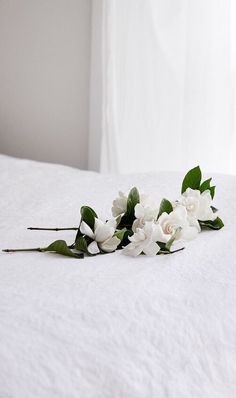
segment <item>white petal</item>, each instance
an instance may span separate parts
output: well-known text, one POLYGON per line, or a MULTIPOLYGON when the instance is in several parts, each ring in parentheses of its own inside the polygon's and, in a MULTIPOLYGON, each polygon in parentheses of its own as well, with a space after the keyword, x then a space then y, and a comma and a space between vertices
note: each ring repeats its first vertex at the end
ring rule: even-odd
POLYGON ((211 195, 210 190, 208 190, 204 191, 201 195, 201 197, 205 199, 208 203, 209 207, 210 206, 212 202, 212 198, 211 195))
POLYGON ((123 192, 119 192, 119 197, 114 200, 113 203, 112 210, 112 214, 115 218, 116 217, 120 215, 125 213, 127 209, 127 198, 124 194, 123 192))
POLYGON ((160 250, 160 248, 158 244, 154 242, 150 242, 143 250, 144 253, 149 256, 155 256, 160 250))
POLYGON ((123 250, 124 254, 131 256, 134 256, 135 257, 141 254, 143 250, 143 245, 137 245, 133 243, 130 243, 130 244, 126 246, 123 250))
POLYGON ((141 204, 138 203, 135 207, 135 216, 137 219, 142 218, 143 218, 145 213, 144 208, 141 204))
POLYGON ((147 213, 146 217, 147 221, 150 220, 150 221, 152 220, 156 220, 159 213, 159 208, 155 207, 149 207, 147 213))
POLYGON ((168 234, 164 234, 164 233, 160 225, 156 224, 152 234, 152 240, 155 242, 159 241, 157 242, 165 243, 169 240, 171 236, 168 234))
POLYGON ((201 228, 199 223, 197 219, 195 217, 189 216, 188 217, 188 221, 190 226, 194 227, 199 231, 197 232, 201 232, 201 228))
POLYGON ((162 225, 162 223, 167 221, 169 217, 168 213, 164 212, 163 212, 158 219, 158 224, 162 225))
POLYGON ((199 190, 194 190, 190 188, 187 188, 187 189, 183 194, 182 196, 187 197, 191 196, 192 197, 199 199, 199 198, 201 194, 199 190))
POLYGON ((144 226, 143 231, 144 231, 147 238, 151 238, 153 233, 154 225, 155 224, 151 221, 146 221, 144 226))
POLYGON ((202 193, 199 205, 198 213, 197 214, 197 218, 202 221, 206 221, 209 220, 213 221, 217 216, 212 210, 211 208, 212 200, 210 195, 210 191, 206 191, 202 193))
POLYGON ((132 231, 135 233, 138 227, 139 229, 140 226, 140 221, 137 219, 135 219, 132 226, 132 231))
POLYGON ((132 242, 138 242, 143 241, 147 238, 146 237, 144 230, 140 228, 137 228, 136 232, 128 239, 132 242))
POLYGON ((97 218, 95 218, 95 221, 94 230, 98 228, 99 227, 104 225, 104 222, 101 220, 97 218))
POLYGON ((94 238, 94 234, 91 228, 83 221, 82 220, 80 227, 80 229, 81 233, 91 238, 92 239, 94 238))
POLYGON ((118 207, 114 204, 114 201, 113 204, 111 211, 112 211, 112 216, 114 217, 118 217, 121 213, 122 215, 122 213, 118 207))
POLYGON ((179 217, 181 219, 186 219, 187 217, 187 211, 185 207, 186 206, 179 205, 173 210, 174 211, 170 213, 170 215, 174 215, 179 217))
POLYGON ((106 225, 115 229, 117 226, 117 222, 115 218, 111 219, 106 222, 106 225))
POLYGON ((104 242, 99 244, 100 248, 105 252, 109 253, 114 251, 116 250, 118 245, 119 245, 121 241, 115 235, 104 242))
POLYGON ((100 253, 100 250, 99 249, 96 241, 93 241, 93 242, 89 244, 88 249, 89 253, 92 254, 96 254, 100 253))
POLYGON ((114 235, 115 229, 106 225, 103 224, 95 229, 95 240, 99 243, 101 243, 112 237, 114 235))

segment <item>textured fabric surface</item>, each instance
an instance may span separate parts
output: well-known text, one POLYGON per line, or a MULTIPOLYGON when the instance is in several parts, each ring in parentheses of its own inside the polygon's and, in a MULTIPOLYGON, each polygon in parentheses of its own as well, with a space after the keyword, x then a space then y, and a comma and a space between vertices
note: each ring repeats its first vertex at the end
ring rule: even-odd
MULTIPOLYGON (((0 398, 74 398, 234 398, 236 394, 236 260, 235 251, 236 177, 216 175, 214 179, 217 186, 215 206, 221 209, 221 215, 225 223, 225 228, 218 232, 202 232, 197 239, 187 244, 185 251, 169 256, 128 258, 120 252, 81 260, 63 257, 54 254, 32 253, 0 254, 0 398)), ((142 192, 149 193, 158 201, 164 196, 174 200, 178 196, 183 175, 171 173, 144 174, 120 176, 95 174, 62 166, 46 164, 0 156, 0 248, 44 246, 58 238, 65 238, 70 243, 74 238, 74 232, 38 232, 25 230, 29 226, 64 227, 78 225, 80 205, 85 204, 95 207, 99 215, 105 218, 109 217, 112 200, 119 190, 127 191, 135 184, 142 192)))

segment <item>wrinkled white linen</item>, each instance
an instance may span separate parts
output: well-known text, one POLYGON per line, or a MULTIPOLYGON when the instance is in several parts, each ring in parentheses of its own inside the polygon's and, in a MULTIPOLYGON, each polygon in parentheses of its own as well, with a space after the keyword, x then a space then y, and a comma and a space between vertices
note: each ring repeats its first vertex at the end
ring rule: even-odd
MULTIPOLYGON (((186 243, 186 250, 170 256, 128 258, 120 252, 81 260, 63 257, 54 254, 32 253, 0 254, 0 398, 74 398, 232 398, 236 396, 236 258, 235 251, 236 177, 216 175, 214 179, 217 186, 215 206, 219 208, 226 227, 218 232, 202 232, 195 241, 186 243)), ((173 200, 179 196, 182 175, 168 172, 120 176, 99 174, 78 170, 63 166, 46 164, 0 156, 0 248, 43 246, 58 238, 65 238, 69 243, 73 241, 75 232, 38 232, 25 230, 29 226, 78 226, 80 205, 85 204, 95 207, 100 217, 109 218, 112 201, 120 190, 125 192, 135 185, 143 192, 153 195, 154 199, 160 200, 163 196, 173 200)))

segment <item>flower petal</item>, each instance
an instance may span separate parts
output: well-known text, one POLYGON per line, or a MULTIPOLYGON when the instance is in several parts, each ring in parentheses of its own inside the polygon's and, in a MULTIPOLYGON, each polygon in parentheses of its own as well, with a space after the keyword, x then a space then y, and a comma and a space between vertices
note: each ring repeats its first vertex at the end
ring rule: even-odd
POLYGON ((145 214, 145 210, 143 206, 139 203, 135 206, 135 217, 138 219, 143 218, 145 214))
POLYGON ((150 242, 143 250, 144 253, 148 256, 155 256, 160 250, 160 249, 159 245, 155 242, 150 242))
POLYGON ((109 226, 110 225, 102 224, 104 225, 99 225, 95 230, 95 240, 99 243, 101 243, 112 237, 114 234, 115 230, 114 228, 109 226))
POLYGON ((100 248, 105 252, 109 253, 114 251, 116 250, 118 245, 119 245, 121 241, 115 235, 104 242, 99 244, 100 248))
POLYGON ((158 224, 156 224, 152 234, 152 240, 155 242, 159 241, 157 242, 165 243, 169 240, 171 236, 168 234, 164 234, 162 227, 158 224))
POLYGON ((143 246, 142 244, 136 245, 135 243, 131 243, 129 244, 123 249, 123 253, 127 255, 136 257, 137 256, 141 254, 143 250, 143 246))
POLYGON ((193 198, 199 199, 201 194, 199 190, 192 189, 190 188, 186 188, 188 189, 184 192, 182 196, 186 197, 190 196, 191 197, 195 197, 193 198))
POLYGON ((178 207, 177 205, 171 213, 170 213, 171 215, 176 217, 176 216, 180 219, 186 219, 187 217, 187 212, 186 207, 182 205, 178 205, 178 207))
POLYGON ((80 227, 80 229, 81 233, 91 238, 92 239, 94 238, 94 234, 92 230, 88 225, 88 224, 83 221, 82 220, 80 227))
POLYGON ((99 249, 96 241, 93 241, 93 242, 89 244, 88 248, 87 248, 89 253, 92 254, 96 254, 100 253, 100 250, 99 249))
POLYGON ((127 209, 127 196, 125 196, 123 192, 119 192, 119 197, 114 200, 113 203, 112 210, 112 214, 115 218, 116 217, 120 215, 125 213, 127 209))
POLYGON ((108 220, 105 225, 106 225, 115 229, 117 226, 117 220, 115 218, 111 218, 113 219, 108 220))

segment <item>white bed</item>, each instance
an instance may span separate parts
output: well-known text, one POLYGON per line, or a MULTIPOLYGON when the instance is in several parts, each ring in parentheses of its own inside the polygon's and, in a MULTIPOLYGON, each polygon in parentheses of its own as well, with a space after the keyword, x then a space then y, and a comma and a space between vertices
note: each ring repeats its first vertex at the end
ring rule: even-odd
MULTIPOLYGON (((79 259, 68 258, 49 253, 0 253, 0 398, 194 398, 236 398, 236 177, 216 175, 214 179, 217 186, 215 204, 220 210, 226 227, 219 231, 202 232, 197 239, 187 244, 185 251, 168 256, 130 258, 119 252, 98 257, 79 259)), ((127 191, 135 185, 159 201, 163 196, 173 199, 178 197, 183 175, 171 173, 128 175, 124 176, 102 175, 61 166, 17 159, 0 155, 0 248, 46 246, 55 239, 65 237, 68 242, 73 242, 75 232, 39 232, 26 230, 27 226, 65 227, 78 225, 80 205, 86 204, 95 208, 101 217, 108 218, 112 201, 120 190, 127 191)))

